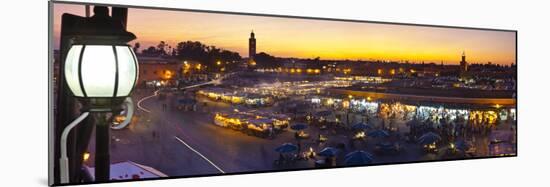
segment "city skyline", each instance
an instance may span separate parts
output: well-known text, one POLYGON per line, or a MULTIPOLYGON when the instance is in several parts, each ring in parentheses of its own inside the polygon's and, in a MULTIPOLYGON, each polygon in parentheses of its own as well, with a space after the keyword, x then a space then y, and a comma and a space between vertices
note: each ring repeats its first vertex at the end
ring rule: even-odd
MULTIPOLYGON (((388 24, 351 22, 255 16, 147 9, 130 8, 128 18, 128 30, 136 34, 138 39, 130 43, 140 42, 142 49, 152 46, 156 46, 161 40, 174 47, 180 41, 198 41, 202 43, 237 52, 243 57, 248 57, 248 39, 251 29, 255 31, 257 42, 257 52, 265 52, 271 55, 279 57, 312 58, 318 57, 329 60, 376 60, 407 61, 418 63, 423 61, 455 65, 459 64, 461 52, 466 51, 469 63, 489 63, 505 65, 515 64, 516 54, 516 32, 479 30, 388 24)), ((59 43, 60 20, 63 13, 69 13, 84 16, 84 5, 55 4, 54 9, 54 46, 57 50, 59 43)))

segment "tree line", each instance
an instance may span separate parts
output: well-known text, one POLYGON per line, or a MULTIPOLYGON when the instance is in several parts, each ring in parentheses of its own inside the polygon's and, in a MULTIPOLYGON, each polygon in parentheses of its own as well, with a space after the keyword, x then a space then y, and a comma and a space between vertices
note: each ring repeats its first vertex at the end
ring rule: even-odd
POLYGON ((181 42, 177 43, 175 47, 169 46, 165 41, 161 41, 155 46, 150 46, 140 51, 141 45, 138 41, 133 46, 134 51, 142 56, 161 57, 172 57, 176 58, 180 60, 190 60, 197 61, 206 65, 212 67, 219 61, 224 63, 227 62, 233 62, 240 61, 242 58, 239 53, 228 50, 223 49, 212 45, 206 45, 198 41, 189 41, 181 42))

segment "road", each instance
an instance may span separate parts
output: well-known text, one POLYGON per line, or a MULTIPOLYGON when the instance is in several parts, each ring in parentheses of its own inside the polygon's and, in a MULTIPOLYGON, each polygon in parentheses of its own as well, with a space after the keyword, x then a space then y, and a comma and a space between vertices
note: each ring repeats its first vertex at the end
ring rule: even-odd
MULTIPOLYGON (((115 163, 129 160, 156 168, 170 176, 192 176, 208 174, 217 174, 252 171, 273 170, 273 160, 277 159, 279 155, 272 150, 284 142, 294 142, 293 136, 291 132, 282 133, 276 140, 269 140, 246 135, 242 133, 213 125, 213 111, 233 110, 229 104, 200 100, 209 103, 207 107, 201 107, 195 112, 184 112, 170 109, 163 111, 162 103, 169 104, 170 97, 165 100, 159 100, 156 92, 141 90, 133 96, 138 100, 137 104, 138 110, 135 121, 130 124, 127 129, 111 131, 112 138, 111 145, 111 162, 115 163)), ((304 162, 290 167, 294 168, 313 167, 313 162, 304 162)), ((93 137, 88 149, 92 154, 95 150, 94 141, 93 137)), ((219 83, 219 79, 199 85, 215 84, 219 83)), ((93 154, 86 164, 93 165, 93 154)))
MULTIPOLYGON (((162 103, 170 100, 161 101, 156 97, 152 97, 143 101, 141 106, 150 112, 141 111, 138 115, 138 122, 130 124, 127 129, 110 132, 113 137, 111 144, 111 162, 114 163, 129 160, 156 168, 170 176, 192 176, 208 174, 217 174, 252 171, 257 171, 279 169, 273 167, 273 161, 278 158, 278 154, 272 150, 283 142, 294 142, 292 132, 285 132, 273 140, 260 138, 246 135, 240 132, 216 126, 212 122, 212 111, 231 110, 231 105, 203 100, 209 104, 205 109, 201 107, 195 112, 185 112, 174 110, 163 111, 162 103)), ((305 161, 290 167, 294 168, 313 167, 312 162, 305 161)), ((94 146, 89 146, 90 152, 94 152, 94 146)), ((93 165, 93 157, 87 163, 93 165)), ((96 141, 92 139, 91 144, 96 141)))

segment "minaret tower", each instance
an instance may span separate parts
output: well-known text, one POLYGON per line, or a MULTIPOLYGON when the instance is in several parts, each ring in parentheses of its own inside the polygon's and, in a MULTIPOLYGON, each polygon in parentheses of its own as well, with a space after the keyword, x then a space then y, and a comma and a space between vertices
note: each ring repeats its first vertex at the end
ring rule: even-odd
POLYGON ((462 80, 463 79, 468 77, 468 72, 467 74, 468 68, 468 62, 466 60, 466 56, 464 51, 463 50, 462 57, 460 63, 460 67, 459 76, 462 80))
POLYGON ((462 57, 462 58, 460 62, 460 69, 461 73, 467 72, 468 70, 468 63, 466 61, 466 56, 464 51, 463 50, 462 57))
POLYGON ((256 42, 255 35, 253 31, 253 29, 250 35, 249 42, 249 61, 253 62, 254 60, 254 58, 256 54, 256 42))

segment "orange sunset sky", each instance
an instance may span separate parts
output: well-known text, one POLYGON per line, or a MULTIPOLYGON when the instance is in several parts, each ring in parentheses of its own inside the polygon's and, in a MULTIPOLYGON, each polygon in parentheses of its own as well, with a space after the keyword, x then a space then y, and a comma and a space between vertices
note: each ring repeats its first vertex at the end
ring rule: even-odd
MULTIPOLYGON (((138 38, 130 43, 140 42, 143 49, 152 45, 156 46, 161 41, 165 41, 174 48, 177 42, 191 40, 238 52, 244 57, 248 57, 248 40, 251 29, 255 31, 257 42, 257 52, 263 52, 280 57, 314 58, 318 56, 322 59, 379 60, 408 60, 412 62, 442 62, 446 64, 459 64, 461 52, 466 50, 467 60, 471 63, 485 63, 489 62, 507 65, 515 63, 516 36, 514 32, 478 30, 385 24, 348 22, 304 19, 297 19, 270 17, 164 10, 129 8, 127 29, 135 34, 138 38)), ((84 5, 63 4, 55 3, 53 12, 54 20, 54 48, 58 49, 61 16, 64 12, 83 16, 85 11, 84 5)))

